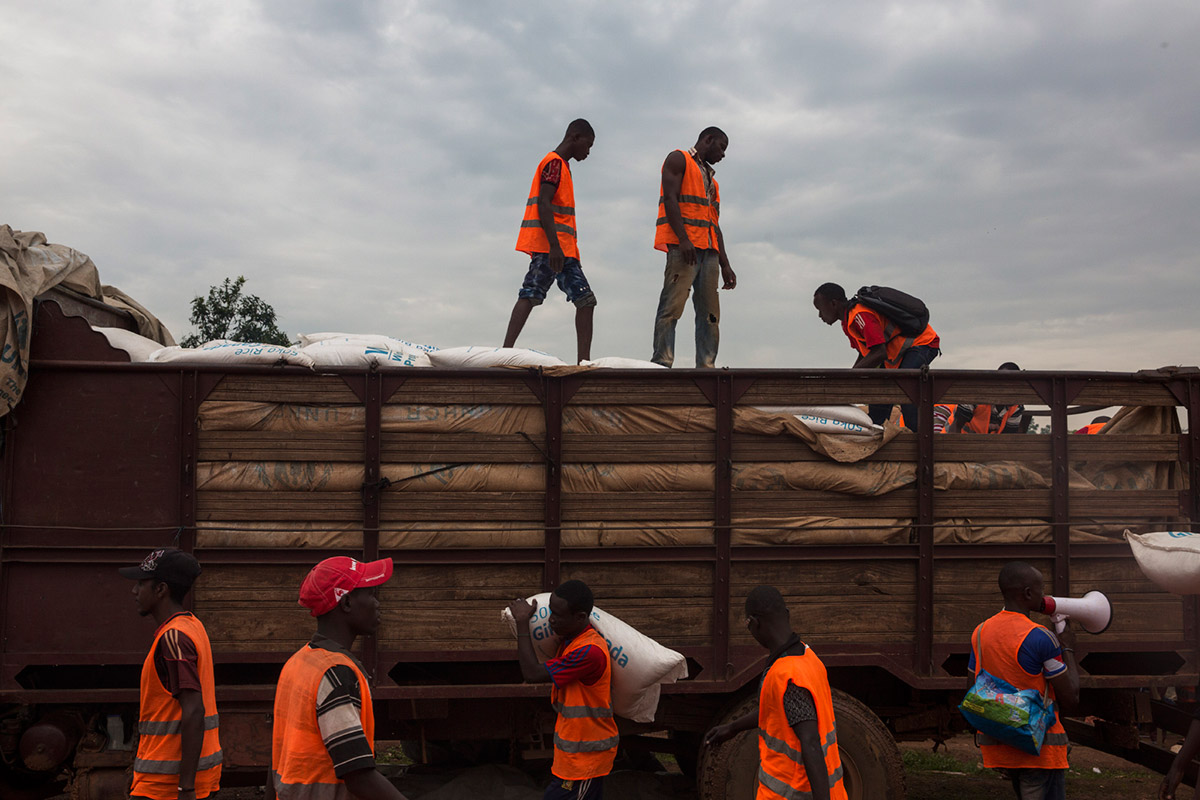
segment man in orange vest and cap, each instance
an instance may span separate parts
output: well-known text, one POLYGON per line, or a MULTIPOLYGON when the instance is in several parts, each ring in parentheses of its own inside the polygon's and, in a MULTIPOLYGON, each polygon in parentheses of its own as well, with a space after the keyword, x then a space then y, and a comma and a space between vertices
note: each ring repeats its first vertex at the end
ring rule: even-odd
POLYGON ((370 688, 364 667, 350 651, 357 636, 374 634, 381 623, 377 587, 390 579, 394 568, 391 558, 365 563, 346 557, 333 557, 318 563, 308 574, 301 585, 299 601, 317 620, 317 631, 311 640, 288 660, 280 675, 275 698, 272 752, 272 781, 278 800, 351 800, 404 800, 404 796, 376 768, 374 757, 374 717, 370 688))
POLYGON ((214 684, 213 657, 207 633, 202 623, 181 604, 202 570, 194 556, 174 548, 154 549, 139 565, 119 569, 121 576, 136 581, 133 592, 139 615, 153 617, 158 627, 141 672, 141 696, 138 727, 139 737, 130 797, 152 800, 190 800, 207 797, 219 789, 222 762, 214 684))
MULTIPOLYGON (((889 368, 919 369, 926 366, 939 355, 940 338, 928 323, 917 336, 906 336, 893 322, 854 298, 847 298, 844 288, 834 283, 824 283, 814 291, 813 303, 822 322, 831 325, 839 322, 851 345, 859 353, 851 369, 889 368)), ((891 416, 892 404, 869 404, 868 413, 874 424, 881 424, 891 416)), ((914 430, 917 424, 917 408, 915 404, 901 404, 902 424, 914 430)))
POLYGON ((663 163, 654 248, 667 253, 664 281, 654 324, 652 361, 669 368, 674 362, 675 326, 681 316, 690 291, 694 288, 693 303, 696 318, 695 335, 695 363, 697 367, 714 367, 719 343, 719 325, 718 270, 724 290, 734 290, 737 279, 727 256, 719 223, 720 193, 712 165, 724 159, 729 140, 720 128, 710 127, 701 131, 695 146, 686 151, 674 150, 663 163))
POLYGON ((536 608, 536 601, 532 604, 522 599, 514 599, 508 608, 516 623, 518 657, 524 681, 531 683, 553 682, 551 700, 558 714, 555 729, 552 771, 553 780, 544 792, 544 800, 601 800, 603 778, 612 771, 619 739, 611 698, 612 665, 607 642, 589 623, 594 601, 590 588, 583 581, 571 580, 560 585, 550 597, 550 627, 562 640, 557 656, 541 665, 532 646, 529 622, 536 608))
MULTIPOLYGON (((1075 707, 1079 698, 1079 676, 1074 654, 1075 637, 1069 626, 1058 636, 1030 619, 1029 613, 1042 611, 1044 604, 1044 580, 1040 571, 1025 562, 1009 562, 999 573, 999 585, 1006 604, 1001 611, 978 626, 972 634, 968 671, 974 681, 976 665, 1020 690, 1031 689, 1061 703, 1075 707)), ((1039 755, 1033 755, 979 733, 977 737, 985 767, 1006 770, 1017 797, 1021 800, 1065 800, 1065 773, 1068 767, 1068 740, 1061 718, 1062 709, 1056 705, 1056 718, 1048 728, 1039 755)))
POLYGON ((790 613, 780 592, 773 586, 758 586, 750 592, 745 603, 746 624, 754 639, 771 654, 760 683, 759 708, 727 724, 715 726, 705 737, 705 746, 714 746, 744 731, 758 729, 760 765, 757 781, 756 800, 773 800, 802 797, 818 800, 846 800, 831 692, 824 665, 791 628, 790 613))
POLYGON ((556 283, 576 307, 577 359, 581 361, 589 359, 593 330, 593 320, 596 298, 583 272, 578 247, 573 181, 569 163, 572 158, 580 162, 588 157, 595 138, 591 125, 585 119, 576 119, 569 124, 561 144, 543 158, 536 169, 526 202, 524 215, 515 249, 530 256, 530 264, 511 314, 503 346, 513 347, 534 306, 542 304, 552 283, 556 283))
MULTIPOLYGON (((1032 416, 1027 413, 1023 405, 961 404, 951 407, 952 411, 944 424, 944 432, 951 433, 990 434, 1005 434, 1026 433, 1032 421, 1032 416)), ((998 367, 997 371, 1020 371, 1020 367, 1014 362, 1005 362, 998 367)), ((935 406, 935 433, 937 429, 938 410, 935 406)))

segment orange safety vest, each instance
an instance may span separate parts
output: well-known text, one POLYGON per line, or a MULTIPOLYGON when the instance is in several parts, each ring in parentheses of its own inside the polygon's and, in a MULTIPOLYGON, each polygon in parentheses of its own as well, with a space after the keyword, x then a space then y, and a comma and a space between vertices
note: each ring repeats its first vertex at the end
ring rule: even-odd
POLYGON ((370 688, 359 666, 345 654, 306 645, 287 661, 280 675, 275 698, 272 751, 272 776, 278 800, 348 800, 352 797, 345 785, 335 774, 334 766, 324 742, 317 721, 317 695, 319 686, 326 671, 335 666, 344 665, 351 667, 358 678, 361 696, 361 722, 366 737, 374 752, 374 719, 370 688))
MULTIPOLYGON (((986 404, 977 404, 971 419, 964 424, 960 432, 964 433, 985 434, 999 434, 1003 432, 1008 420, 1020 409, 1019 405, 1010 406, 1006 408, 998 424, 998 428, 994 431, 990 429, 992 410, 992 405, 986 404)), ((954 423, 957 406, 955 406, 947 423, 947 429, 954 423)))
POLYGON ((855 317, 861 314, 872 314, 879 322, 883 330, 886 342, 885 368, 898 368, 905 352, 913 346, 923 345, 938 346, 940 338, 928 323, 920 334, 914 337, 906 337, 894 323, 882 315, 862 304, 856 304, 849 309, 844 326, 853 346, 864 356, 871 350, 867 345, 850 333, 855 317))
MULTIPOLYGON (((1018 663, 1018 651, 1028 633, 1039 626, 1022 613, 1003 610, 976 628, 972 635, 971 645, 976 665, 1020 690, 1031 689, 1045 695, 1052 701, 1055 696, 1054 689, 1040 672, 1035 675, 1028 674, 1018 663), (978 641, 982 650, 982 656, 975 650, 978 641)), ((1061 711, 1056 708, 1056 719, 1047 732, 1039 755, 1029 754, 982 734, 977 734, 985 767, 1013 769, 1026 768, 1049 769, 1066 769, 1068 765, 1067 751, 1068 738, 1061 720, 1061 711)))
POLYGON ((605 653, 606 666, 602 676, 590 686, 576 680, 563 687, 554 686, 551 695, 552 703, 558 714, 555 730, 552 775, 563 780, 581 780, 605 776, 611 772, 619 740, 617 725, 613 713, 611 699, 611 680, 612 664, 607 643, 595 629, 589 626, 585 631, 574 638, 557 656, 562 657, 587 645, 595 645, 605 653))
MULTIPOLYGON (((683 154, 685 161, 685 169, 678 201, 679 210, 688 238, 697 249, 719 249, 717 234, 720 202, 719 185, 714 176, 712 180, 715 201, 709 201, 701 168, 687 151, 677 151, 683 154)), ((654 248, 665 252, 670 244, 678 244, 679 240, 667 219, 662 188, 660 182, 660 195, 654 248)))
POLYGON ((555 230, 564 256, 579 259, 572 177, 568 161, 552 151, 541 160, 534 175, 526 205, 524 215, 515 249, 528 254, 550 253, 549 241, 542 227, 537 207, 541 184, 541 175, 546 164, 555 158, 562 161, 559 183, 551 202, 555 230))
POLYGON ((806 647, 804 655, 786 655, 776 660, 764 677, 760 693, 758 722, 760 763, 756 800, 793 800, 810 795, 811 787, 801 754, 802 744, 787 720, 783 703, 784 695, 789 683, 808 690, 812 695, 817 714, 818 729, 832 800, 846 800, 831 693, 825 667, 812 650, 806 647))
POLYGON ((215 699, 213 660, 210 642, 203 624, 191 613, 181 613, 167 620, 159 629, 142 668, 140 683, 139 738, 130 795, 155 800, 174 800, 178 797, 182 752, 182 710, 179 703, 162 683, 154 666, 154 655, 161 637, 169 630, 178 630, 189 637, 196 648, 204 714, 202 746, 195 776, 196 796, 202 799, 219 789, 223 756, 219 740, 218 714, 215 699))
POLYGON ((1092 423, 1085 426, 1074 432, 1078 434, 1097 434, 1108 423, 1092 423))

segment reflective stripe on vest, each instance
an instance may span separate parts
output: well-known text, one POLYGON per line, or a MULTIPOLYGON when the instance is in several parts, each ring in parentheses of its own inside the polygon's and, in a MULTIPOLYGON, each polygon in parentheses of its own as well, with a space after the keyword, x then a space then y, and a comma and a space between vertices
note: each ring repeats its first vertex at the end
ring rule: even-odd
POLYGON ((600 740, 575 741, 564 739, 556 732, 554 739, 555 748, 566 753, 592 753, 605 751, 617 747, 619 740, 619 735, 600 740))
POLYGON ((541 178, 543 170, 549 162, 556 159, 561 161, 560 178, 551 201, 550 210, 553 216, 553 227, 564 256, 579 259, 572 178, 568 161, 552 151, 541 160, 535 172, 526 204, 515 249, 528 254, 549 253, 550 246, 538 212, 538 202, 542 185, 541 178))
POLYGON ((555 703, 554 707, 557 713, 561 716, 569 718, 613 718, 612 708, 583 706, 565 706, 560 703, 555 703))
MULTIPOLYGON (((134 759, 134 771, 150 774, 163 775, 178 775, 181 767, 181 760, 158 760, 134 759)), ((200 758, 197 763, 197 772, 215 767, 221 764, 223 759, 223 751, 219 750, 214 753, 200 758)))
MULTIPOLYGON (((158 721, 141 721, 138 725, 138 733, 143 736, 160 735, 168 735, 181 733, 182 720, 158 721)), ((212 730, 218 728, 218 714, 203 717, 203 730, 212 730)))
MULTIPOLYGON (((1054 689, 1042 674, 1030 675, 1019 665, 1018 656, 1021 645, 1028 633, 1039 626, 1020 612, 1002 611, 979 625, 972 634, 971 645, 976 665, 1018 689, 1030 689, 1045 695, 1050 701, 1055 698, 1054 689)), ((1060 713, 1056 713, 1055 721, 1048 729, 1039 755, 1030 754, 1013 747, 992 741, 979 743, 984 766, 988 768, 1018 769, 1023 768, 1052 769, 1064 769, 1068 767, 1067 749, 1068 741, 1060 713)))
MULTIPOLYGON (((788 800, 809 800, 812 796, 811 791, 804 791, 791 787, 779 779, 770 775, 760 766, 758 774, 758 781, 761 786, 788 800)), ((829 781, 831 787, 842 779, 842 768, 840 764, 830 776, 829 781)))
POLYGON ((273 771, 272 776, 277 796, 289 800, 355 800, 344 783, 331 784, 327 783, 307 784, 284 784, 278 773, 273 771))
MULTIPOLYGON (((716 235, 718 225, 720 200, 718 182, 712 177, 714 200, 708 198, 701 168, 690 154, 680 150, 685 160, 685 169, 678 198, 679 211, 687 236, 697 249, 718 249, 719 244, 716 235)), ((660 183, 660 194, 656 224, 655 249, 666 251, 669 245, 678 244, 679 240, 667 219, 663 191, 660 183)))
POLYGON ((562 650, 560 657, 587 646, 595 646, 605 655, 605 670, 591 686, 576 681, 552 689, 552 703, 559 712, 555 725, 553 775, 564 780, 583 780, 607 775, 611 770, 619 741, 617 725, 612 712, 611 687, 612 664, 607 643, 599 633, 589 626, 562 650))
POLYGON ((218 790, 221 776, 222 752, 220 742, 211 646, 204 625, 191 613, 180 613, 167 620, 159 629, 143 665, 140 678, 139 736, 130 795, 158 800, 176 800, 182 754, 182 708, 159 677, 153 660, 162 637, 171 631, 178 631, 191 641, 197 653, 197 669, 203 713, 202 739, 195 779, 196 794, 201 798, 218 790))
POLYGON ((317 696, 322 679, 328 670, 336 666, 349 666, 358 680, 361 699, 360 720, 364 734, 374 753, 374 719, 370 687, 359 666, 346 654, 305 645, 287 661, 281 672, 275 696, 272 744, 272 763, 275 774, 276 793, 280 800, 301 798, 350 797, 349 793, 342 795, 321 794, 323 786, 341 787, 344 783, 337 777, 317 721, 317 696))

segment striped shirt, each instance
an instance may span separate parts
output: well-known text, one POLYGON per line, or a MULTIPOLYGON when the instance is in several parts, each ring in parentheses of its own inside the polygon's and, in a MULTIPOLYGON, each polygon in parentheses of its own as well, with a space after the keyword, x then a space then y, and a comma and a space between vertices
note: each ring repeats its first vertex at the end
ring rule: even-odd
MULTIPOLYGON (((375 767, 373 752, 362 725, 362 695, 357 676, 352 668, 346 665, 337 665, 325 671, 317 691, 317 722, 323 741, 333 763, 335 775, 340 779, 355 771, 375 767)), ((307 646, 354 656, 334 641, 317 633, 307 646)))

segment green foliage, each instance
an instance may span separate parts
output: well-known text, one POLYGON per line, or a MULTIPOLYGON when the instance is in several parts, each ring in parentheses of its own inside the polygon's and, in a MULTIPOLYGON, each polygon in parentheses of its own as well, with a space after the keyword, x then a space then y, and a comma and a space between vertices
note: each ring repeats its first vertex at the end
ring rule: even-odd
POLYGON ((190 321, 199 330, 183 339, 181 343, 184 347, 194 347, 214 339, 229 339, 235 341, 287 345, 291 343, 287 334, 278 328, 274 307, 254 295, 243 294, 245 276, 238 276, 235 281, 225 277, 223 284, 210 287, 207 297, 196 296, 193 300, 190 321))

